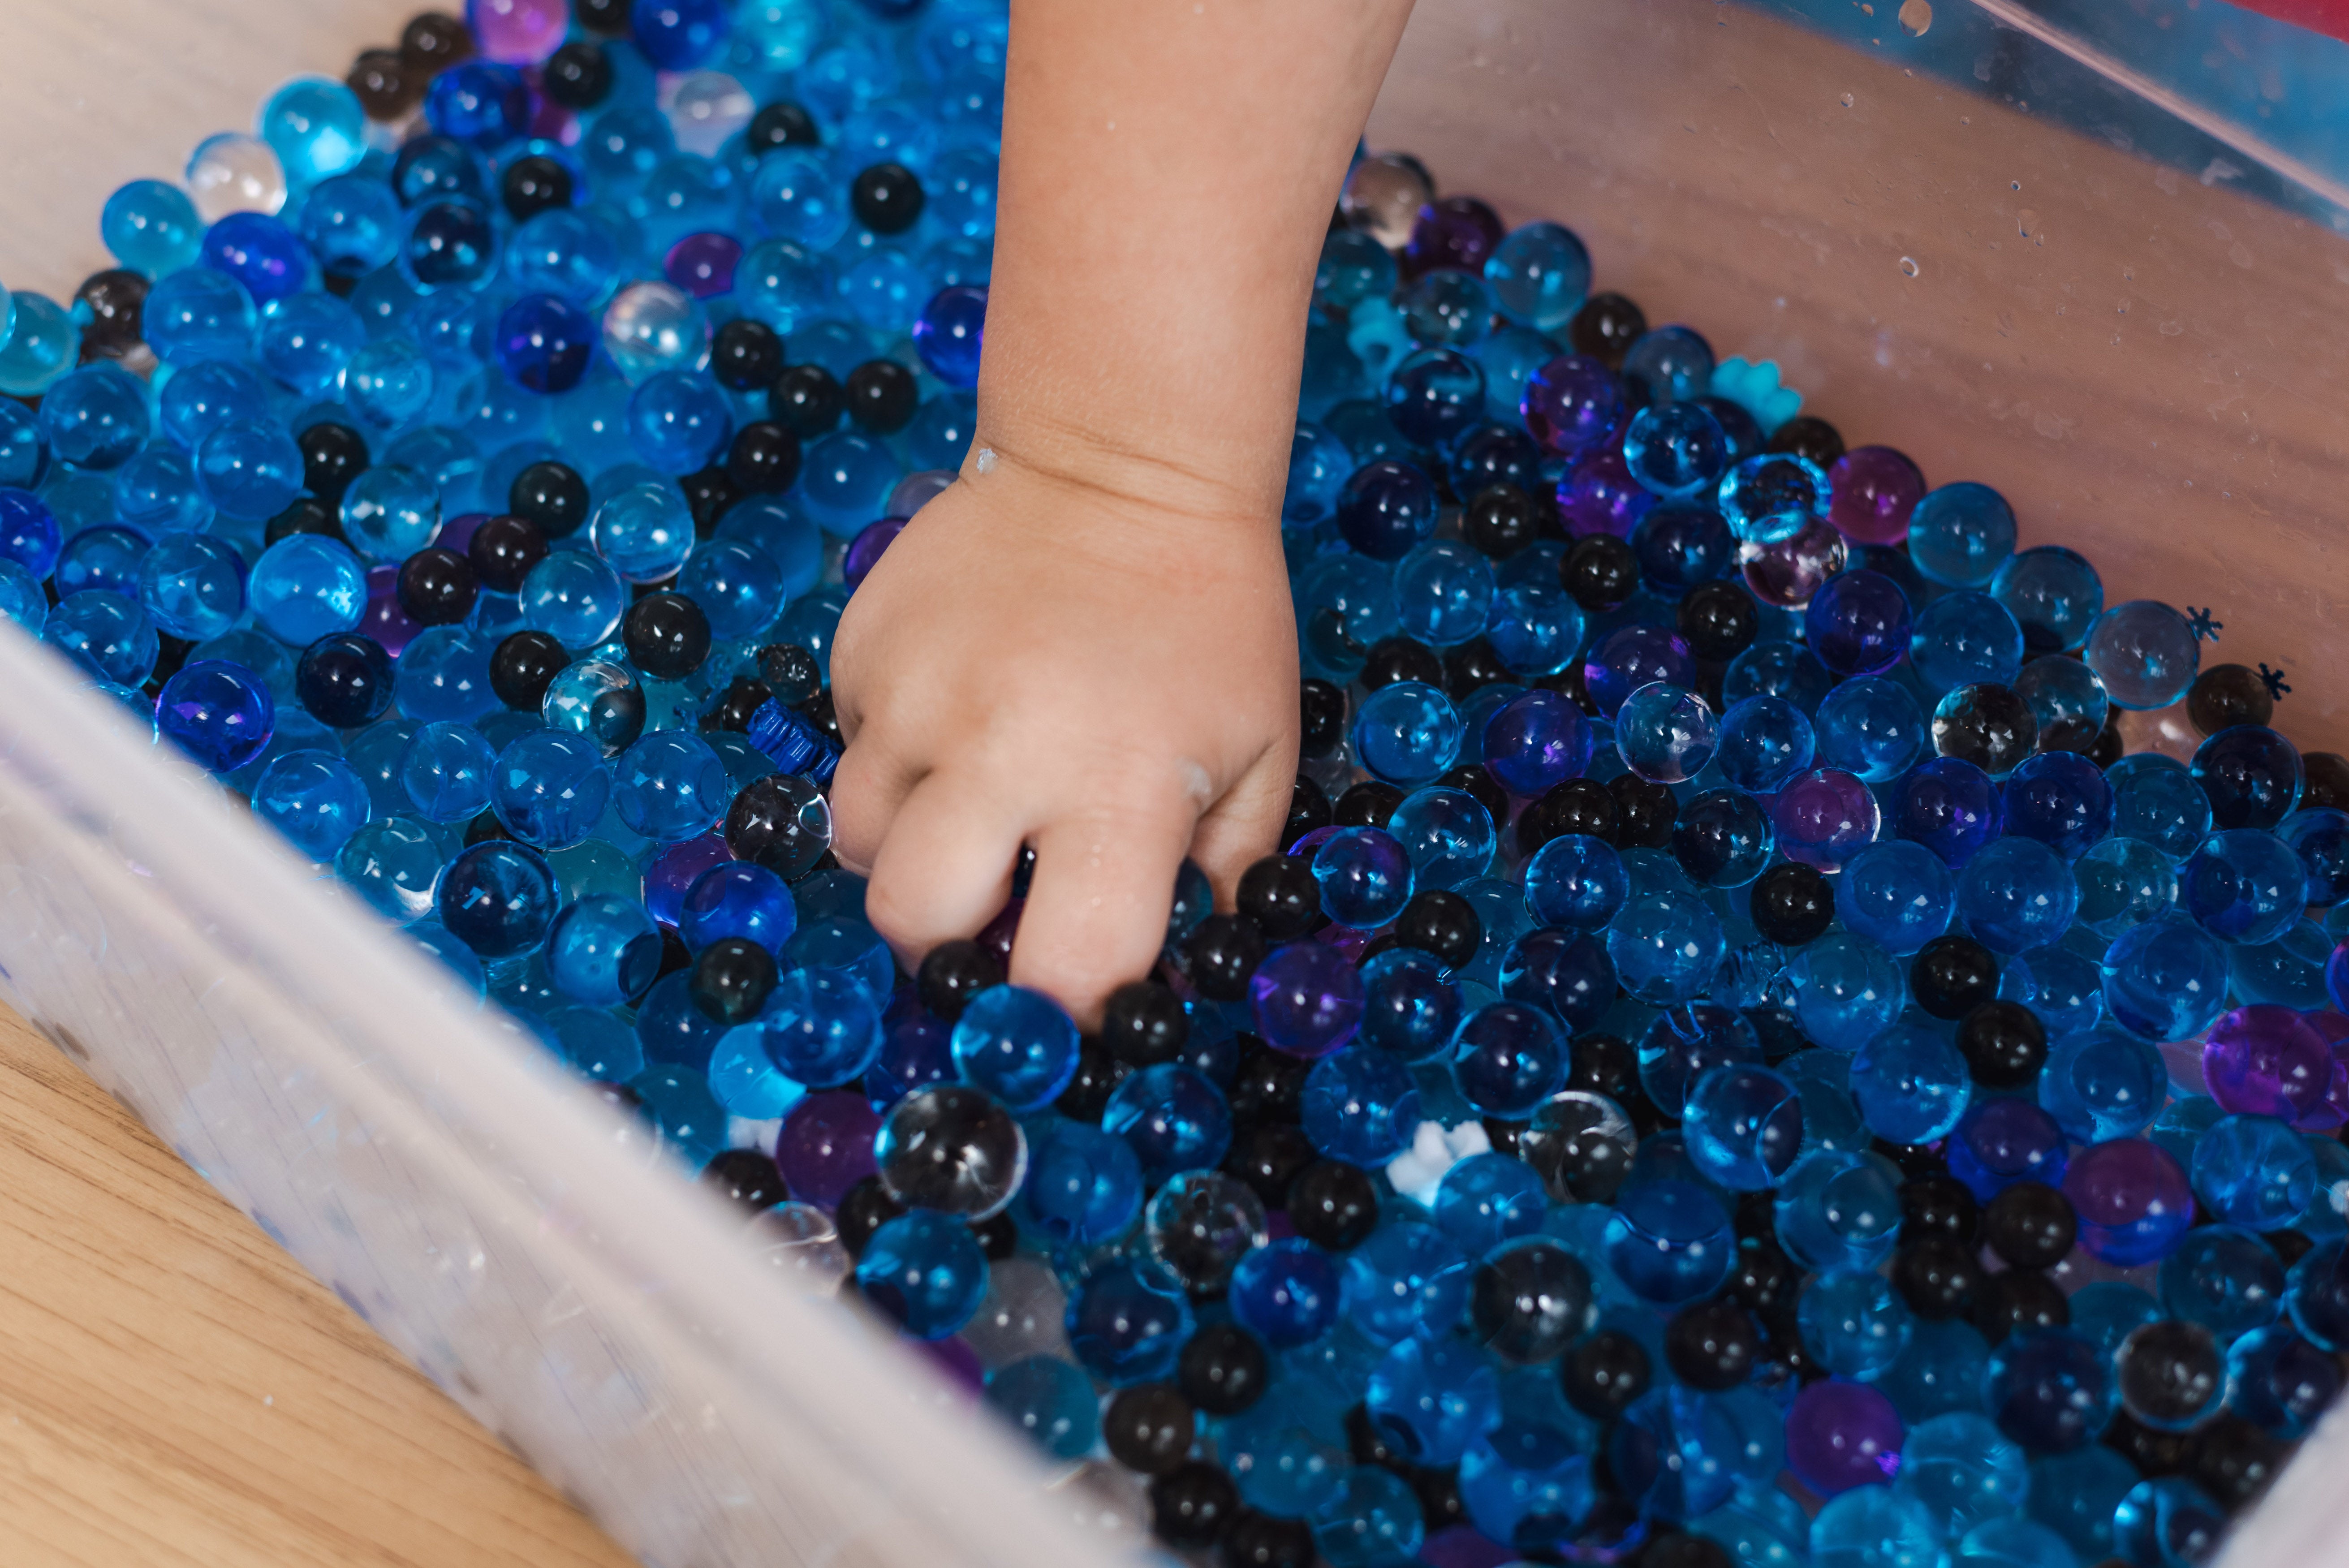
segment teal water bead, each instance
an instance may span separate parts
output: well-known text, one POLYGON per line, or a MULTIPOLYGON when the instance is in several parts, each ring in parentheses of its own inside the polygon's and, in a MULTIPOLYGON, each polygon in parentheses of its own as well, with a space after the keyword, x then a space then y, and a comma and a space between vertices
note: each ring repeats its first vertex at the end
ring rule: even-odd
POLYGON ((1491 815, 1481 801, 1465 791, 1439 786, 1413 791, 1396 808, 1385 829, 1401 844, 1411 862, 1413 887, 1454 890, 1487 873, 1498 848, 1497 832, 1491 815))
POLYGON ((400 429, 420 418, 430 406, 436 383, 432 363, 421 346, 406 336, 378 336, 355 352, 345 366, 345 403, 365 425, 382 431, 400 429))
POLYGON ((143 684, 154 668, 160 652, 159 638, 152 623, 136 602, 122 594, 98 589, 86 589, 67 595, 51 610, 42 624, 42 640, 89 673, 116 685, 135 687, 143 684))
POLYGON ((2180 869, 2178 877, 2178 905, 2210 934, 2225 942, 2254 947, 2275 940, 2299 922, 2306 906, 2307 875, 2300 856, 2275 834, 2252 829, 2240 829, 2211 834, 2180 869))
POLYGON ((1736 1239, 1719 1200, 1692 1181, 1663 1180, 1632 1185, 1621 1192, 1605 1228, 1603 1246, 1605 1259, 1626 1287, 1641 1299, 1659 1305, 1671 1305, 1712 1294, 1725 1277, 1736 1249, 1736 1239))
POLYGON ((355 549, 370 561, 394 564, 430 544, 440 531, 441 519, 438 489, 429 478, 417 469, 383 462, 367 469, 354 480, 345 493, 338 511, 344 535, 355 549))
POLYGON ((1502 1421, 1503 1410, 1499 1380, 1493 1364, 1479 1347, 1456 1336, 1410 1335, 1396 1341, 1370 1372, 1365 1396, 1368 1417, 1386 1443, 1409 1462, 1439 1467, 1457 1462, 1471 1445, 1502 1421))
POLYGON ((2114 836, 2095 844, 2073 863, 2073 874, 2078 890, 2077 916, 2079 923, 2108 940, 2134 926, 2170 911, 2178 895, 2178 875, 2171 860, 2152 843, 2135 838, 2114 836))
POLYGON ((279 754, 263 771, 250 796, 254 813, 315 862, 333 861, 345 844, 369 819, 369 801, 363 780, 343 758, 326 751, 302 749, 279 754))
POLYGON ((936 1340, 953 1334, 975 1315, 985 1295, 988 1271, 986 1257, 970 1229, 959 1217, 918 1208, 889 1221, 873 1233, 857 1263, 854 1279, 863 1299, 917 1339, 936 1340))
POLYGON ((301 293, 272 302, 263 314, 256 339, 256 358, 280 382, 304 397, 323 398, 339 387, 349 361, 367 345, 365 327, 349 305, 327 294, 301 293))
POLYGON ((2221 1222, 2258 1232, 2274 1231, 2293 1223, 2315 1196, 2317 1167, 2309 1143, 2284 1123, 2264 1116, 2231 1115, 2212 1125, 2195 1143, 2190 1172, 2195 1191, 2221 1222))
MULTIPOLYGON (((1500 313, 1511 321, 1544 333, 1558 333, 1588 297, 1591 271, 1588 251, 1574 232, 1549 222, 1537 222, 1518 227, 1503 238, 1485 262, 1484 276, 1500 313)), ((1329 251, 1325 246, 1323 268, 1330 267, 1329 251)))
POLYGON ((1796 1086, 1782 1074, 1754 1062, 1729 1062, 1706 1069, 1689 1089, 1683 1104, 1683 1134, 1688 1158, 1709 1181, 1736 1191, 1764 1191, 1776 1185, 1793 1165, 1804 1144, 1804 1103, 1796 1086))
POLYGON ((1928 1143, 1945 1136, 1954 1128, 1969 1102, 1971 1085, 1963 1057, 1952 1041, 1919 1015, 1901 1018, 1858 1049, 1852 1058, 1851 1090, 1868 1127, 1878 1136, 1895 1143, 1928 1143))
POLYGON ((1864 1485, 1851 1488, 1832 1498, 1810 1522, 1809 1560, 1814 1568, 1937 1568, 1943 1559, 1941 1541, 1930 1510, 1921 1501, 1884 1485, 1864 1485))
POLYGON ((205 437, 196 451, 195 475, 204 498, 224 516, 247 521, 265 520, 283 511, 302 490, 305 469, 302 452, 291 431, 274 418, 238 419, 220 426, 205 437))
POLYGON ((268 548, 254 564, 247 590, 251 608, 263 627, 284 643, 301 648, 331 633, 357 629, 367 603, 364 565, 347 545, 319 534, 292 533, 268 548))
POLYGON ((889 493, 904 475, 901 464, 884 440, 857 429, 837 431, 815 441, 806 452, 799 485, 801 505, 807 517, 833 537, 849 538, 882 514, 889 493))
POLYGON ((1836 909, 1847 930, 1873 942, 1896 956, 1909 956, 1947 931, 1957 904, 1957 883, 1945 863, 1925 846, 1905 840, 1889 840, 1871 844, 1853 857, 1835 883, 1836 909))
POLYGON ((2101 1444, 2070 1453, 2035 1458, 2030 1464, 2030 1483, 2025 1507, 2029 1519, 2054 1532, 2068 1543, 2083 1564, 2100 1562, 2113 1554, 2113 1521, 2119 1503, 2138 1480, 2136 1470, 2119 1453, 2101 1444))
POLYGON ((1100 1402, 1088 1375, 1073 1362, 1055 1356, 1030 1357, 993 1370, 987 1377, 985 1398, 989 1408, 1036 1443, 1050 1457, 1062 1460, 1079 1460, 1091 1452, 1099 1438, 1100 1402))
POLYGON ((2081 1142, 2098 1143, 2136 1135, 2146 1128, 2160 1109, 2167 1088, 2167 1074, 2160 1054, 2149 1042, 2109 1023, 2058 1038, 2051 1047, 2038 1083, 2039 1102, 2070 1137, 2081 1142))
POLYGON ((243 558, 224 542, 201 534, 176 532, 164 535, 140 558, 135 579, 138 600, 161 633, 192 642, 202 642, 227 632, 244 609, 246 572, 243 558))
POLYGON ((344 83, 322 77, 301 77, 283 85, 263 106, 257 129, 260 136, 276 155, 289 184, 298 189, 355 169, 367 153, 367 117, 356 95, 344 83))
POLYGON ((1899 1238, 1903 1217, 1899 1171, 1888 1160, 1873 1152, 1821 1150, 1804 1154, 1779 1186, 1773 1211, 1776 1237, 1791 1257, 1810 1269, 1868 1270, 1889 1256, 1899 1238))
POLYGON ((552 851, 584 842, 604 813, 611 797, 611 776, 602 749, 591 738, 554 729, 538 729, 515 737, 499 754, 492 777, 492 803, 500 822, 519 840, 552 851))
POLYGON ((2234 1225, 2216 1224, 2193 1228, 2160 1263, 2158 1290, 2164 1309, 2172 1316, 2202 1325, 2224 1345, 2277 1320, 2282 1311, 2285 1286, 2284 1267, 2273 1250, 2253 1232, 2234 1225))
POLYGON ((58 380, 43 397, 38 416, 41 429, 57 459, 86 469, 112 470, 127 461, 146 440, 151 428, 147 390, 138 379, 111 362, 98 361, 74 371, 58 380))
POLYGON ((2114 834, 2151 843, 2173 863, 2182 861, 2196 851, 2210 832, 2213 822, 2210 799, 2185 764, 2157 752, 2139 752, 2122 757, 2106 770, 2115 796, 2114 834))
POLYGON ((714 380, 704 372, 662 371, 642 380, 631 396, 627 417, 628 438, 640 459, 662 473, 676 475, 701 469, 722 455, 732 434, 733 423, 730 403, 714 380))
POLYGON ((1811 523, 1826 520, 1832 492, 1825 472, 1807 458, 1793 453, 1764 453, 1744 458, 1721 478, 1714 498, 1722 515, 1740 540, 1750 545, 1770 545, 1789 540, 1811 523))
POLYGON ((120 186, 107 200, 100 217, 101 238, 109 252, 125 267, 158 278, 191 266, 200 255, 205 226, 186 193, 177 185, 152 180, 138 180, 120 186))
POLYGON ((1459 756, 1465 727, 1456 707, 1440 688, 1415 681, 1396 681, 1379 688, 1363 700, 1357 710, 1353 730, 1354 749, 1362 765, 1380 779, 1409 789, 1432 783, 1451 769, 1459 756))
POLYGON ((491 666, 496 645, 495 634, 481 634, 461 624, 430 626, 411 638, 398 659, 395 699, 403 715, 425 721, 478 721, 502 707, 491 683, 491 666))
POLYGON ((2023 648, 2022 633, 2013 615, 1990 594, 1971 591, 1948 593, 1926 604, 1916 617, 1910 638, 1910 662, 1921 682, 1938 696, 1961 686, 1979 684, 2010 686, 2021 669, 2023 648))
POLYGON ((2027 648, 2035 653, 2067 652, 2081 648, 2104 608, 2104 590, 2097 573, 2085 558, 2064 547, 2049 545, 2019 552, 1999 566, 1990 583, 1991 593, 2013 614, 2023 633, 2027 648))
POLYGON ((676 573, 692 549, 695 538, 692 513, 682 496, 668 485, 648 482, 629 486, 608 498, 596 510, 591 523, 591 536, 597 552, 625 581, 638 583, 657 582, 676 573))
MULTIPOLYGON (((141 333, 160 360, 175 366, 208 359, 241 360, 248 351, 259 319, 254 301, 242 283, 211 267, 190 266, 161 277, 150 291, 141 307, 141 333)), ((19 333, 23 330, 25 302, 36 296, 18 296, 19 333)))
POLYGON ((1568 833, 1547 841, 1526 864, 1524 884, 1526 908, 1542 924, 1593 931, 1608 926, 1630 895, 1630 883, 1620 855, 1607 841, 1586 834, 1568 833))
POLYGON ((1961 481, 1934 489, 1919 500, 1911 512, 1909 530, 1909 557, 1920 573, 1932 583, 1953 588, 1978 589, 1990 584, 2000 568, 2013 553, 2017 532, 2014 513, 2003 497, 1990 487, 1971 481, 1961 481))
POLYGON ((2104 729, 2112 705, 2100 679, 2080 660, 2044 653, 2033 655, 2009 685, 2024 701, 2036 722, 2041 749, 2087 752, 2094 748, 2104 729))
POLYGON ((2166 1476, 2138 1482, 2123 1498, 2113 1512, 2114 1553, 2120 1561, 2150 1568, 2193 1568, 2215 1556, 2226 1522, 2225 1512, 2202 1488, 2182 1476, 2166 1476))
POLYGON ((1427 540, 1417 545, 1396 564, 1393 576, 1393 607, 1402 633, 1433 647, 1450 647, 1482 634, 1492 612, 1496 592, 1492 566, 1485 557, 1455 540, 1427 540))
POLYGON ((2084 657, 2104 686, 2113 705, 2126 709, 2145 710, 2166 707, 2184 698, 2199 672, 2200 644, 2184 615, 2168 603, 2139 599, 2111 607, 2096 619, 2087 636, 2084 657))
POLYGON ((715 751, 695 733, 664 730, 642 738, 614 760, 612 805, 628 830, 658 842, 676 842, 706 832, 722 818, 732 796, 730 782, 715 751))
POLYGON ((2029 838, 2006 837, 1995 841, 1972 857, 1958 874, 1958 912, 1975 938, 1997 954, 2018 954, 2054 943, 2070 927, 2077 907, 2078 890, 2068 865, 2049 847, 2029 838))
POLYGON ((1797 1326, 1803 1346, 1820 1365, 1836 1376, 1869 1379, 1888 1369, 1906 1348, 1915 1320, 1905 1301, 1885 1278, 1870 1271, 1838 1271, 1823 1274, 1804 1288, 1797 1305, 1797 1326))
POLYGON ((565 549, 553 552, 528 573, 518 599, 523 625, 553 635, 568 649, 586 649, 603 643, 615 633, 629 603, 627 586, 617 573, 600 555, 587 550, 565 549))
POLYGON ((2225 1009, 2228 970, 2223 945, 2181 914, 2171 913, 2131 927, 2116 938, 2102 962, 2105 1003, 2111 1017, 2121 1026, 2152 1042, 2185 1039, 2199 1036, 2225 1009))
POLYGON ((1851 773, 1868 784, 1882 784, 1904 774, 1930 747, 1930 727, 1924 710, 1906 686, 1879 676, 1857 676, 1838 684, 1818 704, 1814 722, 1816 761, 1851 773))
POLYGON ((1785 972, 1795 989, 1795 1009, 1806 1034, 1824 1048, 1847 1054, 1856 1051, 1893 1022, 1906 999, 1906 980, 1900 965, 1877 943, 1850 932, 1831 932, 1806 947, 1785 972))
POLYGON ((12 296, 11 318, 5 342, 0 342, 0 391, 21 398, 41 395, 74 367, 80 335, 68 312, 43 294, 20 290, 12 296))
POLYGON ((421 822, 408 817, 378 818, 358 828, 337 851, 335 861, 337 879, 356 892, 378 914, 403 925, 430 914, 434 890, 442 858, 439 842, 421 822))
POLYGON ((1693 893, 1665 888, 1632 893, 1607 927, 1606 951, 1625 990, 1639 999, 1658 1006, 1688 1001, 1700 995, 1710 981, 1726 946, 1721 924, 1710 907, 1693 893))
POLYGON ((1907 1348, 1876 1380, 1878 1387, 1892 1401, 1897 1411, 1911 1429, 1935 1418, 1954 1413, 1979 1413, 1981 1407, 1980 1379, 1988 1361, 1988 1346, 1979 1330, 1961 1319, 1920 1319, 1914 1325, 1907 1348))
POLYGON ((424 723, 409 739, 399 762, 399 781, 412 809, 427 820, 445 824, 469 821, 488 807, 492 796, 491 774, 496 761, 496 751, 470 724, 445 721, 424 723))
POLYGON ((1344 1317, 1352 1326, 1379 1346, 1387 1346, 1413 1336, 1443 1336, 1460 1323, 1470 1300, 1474 1270, 1469 1255, 1438 1226, 1404 1220, 1388 1220, 1345 1256, 1340 1288, 1344 1317))
POLYGON ((1314 1510, 1311 1520, 1313 1540, 1329 1568, 1378 1568, 1415 1559, 1425 1536, 1425 1522, 1419 1499, 1410 1481, 1392 1469, 1359 1464, 1345 1472, 1335 1490, 1314 1510))
POLYGON ((648 988, 660 973, 662 941, 659 929, 639 900, 595 893, 564 904, 548 928, 543 952, 547 973, 557 993, 575 1002, 598 1006, 612 1006, 632 1002, 648 988))

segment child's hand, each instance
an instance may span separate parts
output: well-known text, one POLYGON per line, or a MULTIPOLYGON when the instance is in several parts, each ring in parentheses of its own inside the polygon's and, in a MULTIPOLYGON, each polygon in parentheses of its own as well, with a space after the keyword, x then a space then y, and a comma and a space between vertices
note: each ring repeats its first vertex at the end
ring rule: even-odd
POLYGON ((1004 453, 985 474, 968 462, 957 483, 922 509, 854 594, 842 621, 832 669, 840 721, 850 744, 833 783, 836 852, 844 865, 870 875, 866 913, 910 967, 936 943, 974 934, 1003 907, 1023 841, 1038 858, 1011 963, 1012 980, 1050 992, 1090 1027, 1109 989, 1146 974, 1163 943, 1175 872, 1186 852, 1208 872, 1226 905, 1240 871, 1274 848, 1288 809, 1299 718, 1295 636, 1277 519, 1231 514, 1206 502, 1179 511, 1135 497, 1144 475, 1046 474, 1004 453))

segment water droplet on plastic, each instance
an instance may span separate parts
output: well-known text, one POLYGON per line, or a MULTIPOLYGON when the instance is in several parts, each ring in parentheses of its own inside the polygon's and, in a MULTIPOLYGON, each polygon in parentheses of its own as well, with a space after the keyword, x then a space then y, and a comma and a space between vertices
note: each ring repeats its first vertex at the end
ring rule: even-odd
POLYGON ((1854 95, 1848 92, 1842 94, 1839 100, 1842 106, 1848 108, 1854 106, 1854 95))
POLYGON ((1904 32, 1912 36, 1921 36, 1929 30, 1933 19, 1933 12, 1930 0, 1904 0, 1898 12, 1898 19, 1904 32))
POLYGON ((1916 278, 1920 273, 1920 264, 1911 257, 1904 256, 1899 259, 1899 265, 1903 274, 1910 278, 1916 278))

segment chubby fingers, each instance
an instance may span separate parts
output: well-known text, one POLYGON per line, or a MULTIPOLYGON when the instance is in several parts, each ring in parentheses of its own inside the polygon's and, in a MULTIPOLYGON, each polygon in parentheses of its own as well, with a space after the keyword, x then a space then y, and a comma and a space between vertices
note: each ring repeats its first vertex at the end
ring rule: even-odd
POLYGON ((1239 878, 1253 861, 1277 851, 1290 808, 1295 775, 1293 748, 1277 746, 1268 749, 1230 789, 1197 820, 1189 854, 1210 879, 1219 908, 1231 909, 1239 878))
POLYGON ((1088 1031, 1099 1026, 1104 999, 1117 985, 1147 974, 1164 945, 1176 872, 1196 826, 1197 806, 1193 799, 1172 786, 1139 799, 1105 796, 1100 802, 1050 820, 1033 835, 1037 861, 1011 957, 1011 980, 1051 994, 1088 1031))
POLYGON ((1020 845, 1020 820, 1013 814, 1014 800, 970 772, 952 769, 928 774, 905 796, 885 827, 873 857, 865 900, 865 917, 891 945, 910 973, 930 949, 946 941, 974 934, 999 912, 1008 899, 1020 845))

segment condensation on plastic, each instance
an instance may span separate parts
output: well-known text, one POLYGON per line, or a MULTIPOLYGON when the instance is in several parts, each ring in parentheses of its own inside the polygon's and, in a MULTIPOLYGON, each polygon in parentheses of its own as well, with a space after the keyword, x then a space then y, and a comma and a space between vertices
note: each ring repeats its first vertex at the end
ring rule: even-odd
POLYGON ((558 1069, 541 1047, 457 1003, 428 959, 390 941, 235 804, 0 616, 0 994, 452 1397, 575 1498, 653 1568, 764 1564, 1068 1568, 1109 1558, 1114 1543, 1081 1534, 1006 1434, 836 1302, 795 1294, 771 1276, 725 1208, 671 1165, 622 1155, 616 1118, 558 1069))

